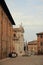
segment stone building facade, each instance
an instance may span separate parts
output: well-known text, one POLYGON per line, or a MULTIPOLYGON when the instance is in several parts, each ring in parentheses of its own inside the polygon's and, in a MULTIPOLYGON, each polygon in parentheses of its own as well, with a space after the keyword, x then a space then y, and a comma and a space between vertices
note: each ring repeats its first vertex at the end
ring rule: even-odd
POLYGON ((14 28, 13 39, 13 41, 14 51, 19 55, 17 56, 22 55, 24 54, 24 37, 23 33, 24 35, 24 30, 22 26, 18 27, 20 28, 14 28))
POLYGON ((38 47, 38 52, 39 54, 43 54, 43 32, 39 33, 37 33, 37 42, 38 44, 37 43, 38 47))
POLYGON ((28 52, 31 54, 37 54, 38 52, 37 43, 36 39, 35 41, 28 42, 28 52))
POLYGON ((13 29, 12 25, 15 24, 10 13, 6 4, 4 0, 0 0, 0 59, 6 58, 11 51, 12 53, 12 37, 13 35, 12 36, 13 29))

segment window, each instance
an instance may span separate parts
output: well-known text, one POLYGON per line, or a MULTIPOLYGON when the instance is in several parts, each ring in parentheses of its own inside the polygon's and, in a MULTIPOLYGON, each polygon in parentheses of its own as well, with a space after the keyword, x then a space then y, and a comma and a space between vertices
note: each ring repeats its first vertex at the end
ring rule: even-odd
POLYGON ((42 38, 42 34, 40 37, 42 38))
POLYGON ((14 34, 14 37, 16 37, 16 34, 14 34))
POLYGON ((43 53, 43 48, 41 48, 41 52, 43 53))
POLYGON ((42 47, 43 43, 43 42, 41 42, 40 44, 42 47))

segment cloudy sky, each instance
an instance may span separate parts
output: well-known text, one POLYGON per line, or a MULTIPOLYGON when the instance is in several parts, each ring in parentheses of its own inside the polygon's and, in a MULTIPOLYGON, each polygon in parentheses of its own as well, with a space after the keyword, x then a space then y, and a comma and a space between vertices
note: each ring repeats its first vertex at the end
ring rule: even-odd
POLYGON ((5 0, 9 9, 14 20, 16 24, 16 25, 20 25, 22 21, 22 24, 24 28, 25 32, 24 31, 25 41, 27 41, 25 40, 30 41, 35 40, 37 38, 36 33, 41 32, 43 32, 43 0, 5 0))

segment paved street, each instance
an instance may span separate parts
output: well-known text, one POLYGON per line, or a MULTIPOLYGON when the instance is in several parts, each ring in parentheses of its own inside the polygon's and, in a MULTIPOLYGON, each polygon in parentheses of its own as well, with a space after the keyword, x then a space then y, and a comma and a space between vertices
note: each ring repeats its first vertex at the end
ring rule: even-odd
POLYGON ((0 61, 0 65, 43 65, 43 56, 31 56, 29 57, 23 57, 11 58, 5 59, 7 60, 0 61))

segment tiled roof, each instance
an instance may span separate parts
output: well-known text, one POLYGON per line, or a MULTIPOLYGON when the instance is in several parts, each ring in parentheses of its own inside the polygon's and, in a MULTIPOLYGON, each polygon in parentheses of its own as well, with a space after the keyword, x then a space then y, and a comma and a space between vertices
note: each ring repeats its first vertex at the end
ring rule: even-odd
POLYGON ((33 41, 28 42, 28 45, 37 45, 37 40, 33 41))
POLYGON ((37 35, 43 35, 43 32, 39 32, 41 33, 37 33, 37 35))

